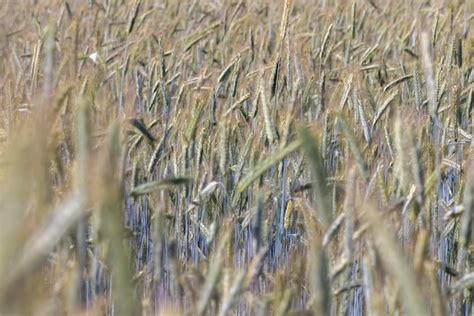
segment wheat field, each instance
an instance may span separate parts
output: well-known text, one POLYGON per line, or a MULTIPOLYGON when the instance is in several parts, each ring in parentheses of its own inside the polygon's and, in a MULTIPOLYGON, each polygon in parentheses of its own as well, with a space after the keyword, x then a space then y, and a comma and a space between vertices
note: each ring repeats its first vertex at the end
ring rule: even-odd
POLYGON ((474 290, 474 157, 473 153, 474 57, 474 1, 368 0, 202 0, 1 0, 0 19, 0 315, 473 315, 474 290))

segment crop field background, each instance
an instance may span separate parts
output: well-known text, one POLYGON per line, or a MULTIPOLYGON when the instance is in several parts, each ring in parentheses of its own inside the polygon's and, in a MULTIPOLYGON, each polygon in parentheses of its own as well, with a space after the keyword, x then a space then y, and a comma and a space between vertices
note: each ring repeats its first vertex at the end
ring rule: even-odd
POLYGON ((0 0, 0 315, 472 315, 474 292, 474 182, 473 129, 474 77, 474 1, 282 0, 125 1, 121 0, 0 0))

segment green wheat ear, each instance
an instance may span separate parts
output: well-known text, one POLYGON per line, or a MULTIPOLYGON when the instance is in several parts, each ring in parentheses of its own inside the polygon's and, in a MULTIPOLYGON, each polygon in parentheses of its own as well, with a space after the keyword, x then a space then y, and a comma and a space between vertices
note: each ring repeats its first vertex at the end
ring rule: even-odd
POLYGON ((331 201, 329 195, 329 191, 330 189, 327 183, 327 176, 324 167, 324 163, 321 155, 319 151, 319 143, 317 139, 311 135, 308 129, 300 127, 299 132, 299 137, 306 154, 311 170, 313 181, 313 188, 317 205, 318 212, 320 216, 323 226, 326 227, 330 224, 333 216, 332 212, 331 201))
POLYGON ((240 181, 237 187, 237 192, 242 192, 248 187, 260 176, 271 167, 275 164, 283 159, 290 154, 295 151, 301 146, 301 141, 297 140, 289 144, 285 147, 268 156, 254 167, 245 177, 245 178, 240 181))
POLYGON ((130 255, 130 249, 122 244, 125 234, 125 224, 121 215, 121 198, 120 183, 121 179, 117 177, 120 173, 122 154, 122 147, 120 137, 120 128, 118 124, 113 124, 110 129, 107 141, 107 148, 102 165, 102 175, 101 182, 102 194, 100 203, 101 223, 105 241, 109 243, 109 252, 108 261, 111 268, 112 281, 114 285, 115 303, 118 314, 129 315, 137 312, 139 307, 138 300, 133 292, 132 283, 132 275, 127 260, 130 255))
POLYGON ((346 119, 342 114, 338 114, 338 119, 340 123, 345 135, 348 139, 349 145, 352 152, 356 159, 361 174, 366 181, 369 177, 367 164, 363 156, 357 140, 354 133, 353 129, 349 125, 346 119))

